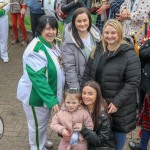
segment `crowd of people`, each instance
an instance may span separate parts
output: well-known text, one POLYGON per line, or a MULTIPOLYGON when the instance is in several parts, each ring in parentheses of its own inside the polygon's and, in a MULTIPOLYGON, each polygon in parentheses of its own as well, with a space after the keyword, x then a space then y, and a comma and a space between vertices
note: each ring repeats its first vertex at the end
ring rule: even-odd
MULTIPOLYGON (((46 15, 43 10, 43 1, 35 0, 10 0, 10 2, 6 0, 0 1, 0 52, 3 62, 9 62, 7 47, 8 41, 8 17, 7 13, 10 9, 10 16, 12 24, 13 38, 11 44, 16 44, 20 41, 18 34, 18 26, 21 31, 22 37, 21 46, 26 46, 23 56, 23 74, 18 84, 17 97, 22 103, 28 124, 29 142, 31 150, 46 150, 46 130, 51 114, 51 110, 55 113, 51 121, 50 128, 56 132, 61 138, 58 150, 123 150, 126 142, 126 134, 134 130, 137 124, 141 126, 140 139, 140 143, 129 142, 129 146, 131 150, 146 150, 150 136, 150 55, 150 41, 148 37, 146 42, 142 44, 142 38, 148 34, 143 31, 139 34, 139 32, 144 24, 144 20, 149 20, 149 16, 150 0, 111 0, 103 2, 97 7, 92 7, 95 1, 83 0, 62 0, 61 11, 66 14, 62 36, 63 38, 58 45, 57 38, 59 26, 58 21, 54 16, 46 15), (24 19, 27 7, 29 7, 31 23, 31 27, 33 38, 29 44, 27 33, 24 24, 24 19), (130 33, 132 32, 139 35, 137 41, 140 47, 138 56, 135 50, 134 43, 130 33), (90 13, 97 15, 96 26, 92 22, 92 18, 90 13), (137 122, 137 109, 139 114, 137 122)), ((51 147, 54 144, 49 141, 51 147)))

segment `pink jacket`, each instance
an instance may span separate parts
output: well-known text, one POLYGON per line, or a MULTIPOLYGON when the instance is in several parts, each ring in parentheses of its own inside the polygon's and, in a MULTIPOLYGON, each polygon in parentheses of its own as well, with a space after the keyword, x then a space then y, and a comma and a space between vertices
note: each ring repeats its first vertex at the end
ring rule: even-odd
MULTIPOLYGON (((63 103, 60 111, 56 114, 55 115, 52 119, 52 121, 50 125, 51 129, 60 134, 62 134, 61 133, 63 129, 67 129, 71 134, 73 131, 73 127, 75 124, 76 123, 81 123, 86 127, 92 130, 93 130, 93 124, 92 119, 88 112, 86 111, 82 105, 78 107, 78 109, 74 112, 68 112, 66 108, 63 103)), ((61 140, 59 145, 58 150, 86 150, 88 149, 86 140, 83 138, 81 134, 80 133, 79 140, 79 141, 77 145, 71 148, 71 147, 68 140, 67 142, 63 137, 61 140)))

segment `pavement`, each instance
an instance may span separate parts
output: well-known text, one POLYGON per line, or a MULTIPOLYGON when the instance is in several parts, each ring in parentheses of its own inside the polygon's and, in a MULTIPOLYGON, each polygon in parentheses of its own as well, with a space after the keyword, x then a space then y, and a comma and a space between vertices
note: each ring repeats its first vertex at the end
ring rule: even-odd
MULTIPOLYGON (((9 33, 8 48, 9 56, 10 58, 8 63, 3 63, 1 59, 0 60, 0 116, 3 120, 4 126, 4 133, 1 139, 0 140, 0 150, 28 150, 30 149, 28 139, 28 130, 25 115, 23 111, 22 105, 20 101, 16 98, 17 85, 20 78, 22 74, 22 56, 25 49, 25 47, 20 46, 20 44, 15 45, 11 45, 10 43, 12 39, 12 31, 10 28, 9 33)), ((57 134, 51 131, 49 125, 47 128, 47 139, 51 139, 54 145, 52 149, 53 150, 57 150, 60 138, 57 135, 57 134)), ((139 142, 137 141, 139 141, 137 137, 138 137, 139 128, 137 127, 136 129, 127 135, 127 141, 124 150, 129 150, 128 146, 128 142, 132 140, 139 142)), ((29 35, 29 39, 31 40, 32 38, 30 34, 29 35)))

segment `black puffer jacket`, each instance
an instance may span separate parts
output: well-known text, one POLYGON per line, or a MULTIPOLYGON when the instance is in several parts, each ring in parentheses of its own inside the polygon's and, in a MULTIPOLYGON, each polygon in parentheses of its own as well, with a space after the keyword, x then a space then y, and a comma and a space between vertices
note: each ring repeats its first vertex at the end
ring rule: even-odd
MULTIPOLYGON (((117 112, 112 114, 113 122, 113 131, 127 133, 133 130, 136 126, 136 89, 138 88, 140 81, 141 76, 140 65, 140 61, 137 55, 135 54, 133 46, 132 46, 128 44, 122 44, 111 57, 107 60, 106 64, 103 69, 102 74, 101 84, 102 94, 104 98, 107 102, 108 104, 111 102, 118 108, 117 112)), ((85 69, 84 76, 83 74, 82 86, 86 82, 90 80, 95 80, 95 76, 101 57, 103 53, 102 43, 98 43, 97 46, 94 57, 94 59, 90 58, 89 59, 85 69)))
POLYGON ((145 91, 145 92, 150 94, 150 39, 149 39, 143 44, 145 45, 141 46, 139 55, 140 53, 141 65, 142 69, 141 80, 141 85, 140 85, 143 91, 145 91))
POLYGON ((92 131, 86 128, 83 128, 81 131, 82 136, 86 139, 89 144, 89 146, 88 150, 115 150, 115 143, 111 127, 111 122, 110 118, 105 110, 104 110, 100 112, 99 119, 99 123, 94 130, 95 131, 92 131))

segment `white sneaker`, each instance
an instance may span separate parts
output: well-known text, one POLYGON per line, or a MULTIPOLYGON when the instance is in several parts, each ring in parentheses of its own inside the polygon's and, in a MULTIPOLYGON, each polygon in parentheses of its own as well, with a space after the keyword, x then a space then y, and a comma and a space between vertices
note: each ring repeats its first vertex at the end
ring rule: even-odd
POLYGON ((8 59, 4 59, 3 62, 6 63, 10 60, 8 59))
POLYGON ((51 149, 53 147, 53 143, 51 141, 47 140, 46 141, 45 145, 44 145, 46 149, 51 149))

